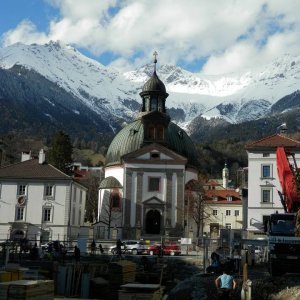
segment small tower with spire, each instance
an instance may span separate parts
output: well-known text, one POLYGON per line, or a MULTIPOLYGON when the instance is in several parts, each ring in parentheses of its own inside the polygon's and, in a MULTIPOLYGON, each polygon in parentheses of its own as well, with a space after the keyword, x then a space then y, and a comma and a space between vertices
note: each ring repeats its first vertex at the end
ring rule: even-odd
POLYGON ((147 81, 144 85, 141 93, 140 94, 143 100, 142 111, 142 113, 146 113, 150 112, 157 111, 164 113, 166 113, 166 109, 165 104, 167 96, 168 98, 168 93, 166 92, 166 88, 164 84, 159 78, 157 75, 156 70, 157 59, 158 53, 155 51, 153 54, 154 58, 153 63, 154 61, 154 70, 152 75, 147 81))
POLYGON ((154 68, 152 76, 146 82, 140 95, 143 101, 141 113, 140 113, 144 129, 144 144, 148 144, 154 142, 167 145, 166 135, 170 121, 170 117, 167 113, 165 103, 168 96, 165 85, 159 78, 156 73, 157 55, 156 50, 153 54, 154 58, 153 62, 154 64, 154 68))
POLYGON ((227 189, 228 188, 229 174, 229 169, 227 167, 227 162, 225 161, 224 167, 222 171, 223 184, 223 188, 227 189))

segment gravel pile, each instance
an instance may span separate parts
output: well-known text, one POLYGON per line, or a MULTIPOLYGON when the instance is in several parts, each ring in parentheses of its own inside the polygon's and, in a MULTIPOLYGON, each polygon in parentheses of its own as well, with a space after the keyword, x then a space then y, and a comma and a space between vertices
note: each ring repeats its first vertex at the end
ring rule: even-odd
MULTIPOLYGON (((249 269, 249 278, 252 282, 252 300, 300 300, 300 276, 296 274, 286 274, 285 276, 277 277, 271 277, 264 266, 257 266, 249 269)), ((176 286, 171 292, 168 299, 175 300, 217 300, 218 298, 217 291, 214 282, 217 276, 205 274, 196 271, 193 275, 189 274, 184 280, 178 282, 176 286)), ((233 299, 241 300, 242 280, 242 276, 236 275, 235 278, 238 282, 238 286, 233 295, 233 299)))

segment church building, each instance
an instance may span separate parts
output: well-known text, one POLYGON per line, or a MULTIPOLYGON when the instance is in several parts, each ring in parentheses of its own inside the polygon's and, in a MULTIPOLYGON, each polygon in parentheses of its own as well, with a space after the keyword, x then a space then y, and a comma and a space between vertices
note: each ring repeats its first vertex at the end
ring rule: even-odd
POLYGON ((198 179, 198 163, 197 152, 192 141, 185 131, 172 122, 166 108, 166 100, 168 96, 165 85, 159 78, 156 72, 156 51, 154 57, 154 70, 153 74, 144 85, 140 94, 142 101, 141 110, 135 121, 125 126, 115 137, 108 148, 105 165, 105 177, 100 183, 96 232, 99 238, 119 238, 124 239, 157 238, 161 236, 178 237, 183 237, 188 230, 187 225, 188 209, 184 200, 185 188, 188 182, 198 179))

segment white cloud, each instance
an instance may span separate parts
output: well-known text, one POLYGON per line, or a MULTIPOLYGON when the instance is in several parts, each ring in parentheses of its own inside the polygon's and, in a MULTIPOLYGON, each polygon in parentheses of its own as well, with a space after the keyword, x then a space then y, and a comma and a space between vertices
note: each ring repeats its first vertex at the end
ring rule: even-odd
POLYGON ((2 38, 3 42, 3 45, 6 46, 19 42, 26 43, 24 44, 40 43, 42 44, 47 42, 48 38, 46 34, 42 32, 38 32, 35 25, 30 21, 28 20, 23 20, 14 30, 10 30, 4 34, 2 38))
POLYGON ((77 0, 47 0, 50 4, 55 6, 59 9, 60 15, 49 23, 48 32, 38 32, 34 25, 28 21, 24 21, 3 36, 4 46, 18 41, 26 43, 44 43, 50 40, 60 40, 78 47, 87 48, 95 55, 99 55, 110 50, 122 57, 111 65, 118 66, 140 65, 151 60, 153 49, 158 50, 160 62, 167 63, 175 63, 181 61, 191 62, 202 57, 209 57, 203 71, 213 74, 236 71, 273 58, 285 52, 299 53, 300 44, 298 40, 300 25, 298 14, 300 2, 296 0, 275 1, 271 0, 246 0, 240 1, 230 0, 226 1, 216 0, 151 0, 91 0, 87 1, 77 0))

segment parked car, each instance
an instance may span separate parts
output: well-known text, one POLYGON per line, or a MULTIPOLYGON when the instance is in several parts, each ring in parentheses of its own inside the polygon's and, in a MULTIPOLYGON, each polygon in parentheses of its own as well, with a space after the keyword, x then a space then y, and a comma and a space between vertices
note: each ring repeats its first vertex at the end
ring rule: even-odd
POLYGON ((63 247, 64 249, 64 244, 62 242, 58 241, 51 241, 44 244, 40 244, 42 245, 39 247, 41 247, 43 251, 49 251, 47 252, 57 251, 57 252, 61 250, 63 247))
POLYGON ((150 255, 159 255, 161 250, 163 251, 162 255, 170 255, 172 256, 181 254, 181 248, 179 245, 175 244, 166 244, 161 247, 161 245, 159 244, 154 244, 149 246, 146 252, 150 255))
MULTIPOLYGON (((142 241, 138 240, 126 240, 122 241, 121 249, 122 253, 127 253, 137 255, 137 254, 141 254, 145 251, 145 247, 142 241)), ((109 252, 113 254, 117 254, 117 250, 116 245, 110 247, 109 252)))

